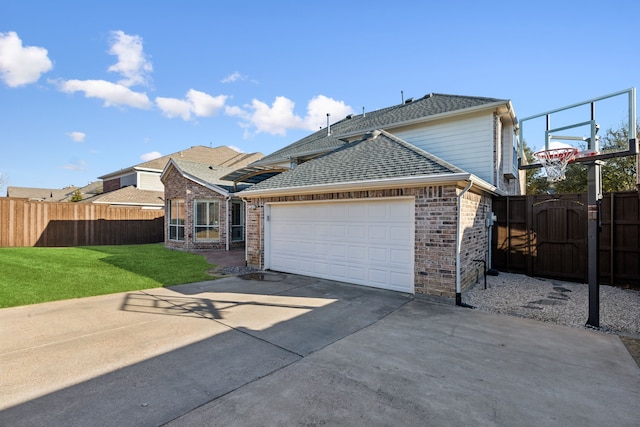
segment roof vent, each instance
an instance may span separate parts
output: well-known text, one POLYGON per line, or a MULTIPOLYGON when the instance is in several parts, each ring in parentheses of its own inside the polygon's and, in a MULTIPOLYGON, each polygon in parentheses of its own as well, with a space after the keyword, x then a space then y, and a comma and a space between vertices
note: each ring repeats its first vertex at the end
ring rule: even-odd
POLYGON ((408 98, 404 103, 404 104, 408 104, 412 102, 413 102, 414 99, 412 98, 408 98))
POLYGON ((365 140, 374 139, 381 134, 381 131, 376 129, 377 130, 375 130, 365 133, 362 139, 365 140))
POLYGON ((353 115, 354 114, 350 114, 346 116, 346 119, 352 119, 353 115))
POLYGON ((426 95, 422 98, 424 99, 427 99, 433 97, 434 94, 432 93, 430 93, 426 95))

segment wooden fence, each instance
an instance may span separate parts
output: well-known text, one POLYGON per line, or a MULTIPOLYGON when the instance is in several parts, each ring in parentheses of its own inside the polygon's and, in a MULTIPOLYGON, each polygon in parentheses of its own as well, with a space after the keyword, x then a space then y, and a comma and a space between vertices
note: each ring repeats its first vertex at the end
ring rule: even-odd
MULTIPOLYGON (((587 212, 587 199, 585 194, 565 194, 561 195, 536 195, 503 197, 494 200, 493 209, 497 217, 492 236, 492 266, 500 270, 527 274, 532 276, 584 282, 588 281, 587 212)), ((637 192, 606 193, 600 205, 600 228, 598 244, 600 283, 640 289, 640 198, 637 192)))
POLYGON ((0 247, 46 246, 51 247, 97 245, 141 244, 162 242, 164 238, 164 210, 148 210, 131 207, 115 207, 85 203, 59 203, 30 201, 26 199, 10 198, 0 198, 0 247))

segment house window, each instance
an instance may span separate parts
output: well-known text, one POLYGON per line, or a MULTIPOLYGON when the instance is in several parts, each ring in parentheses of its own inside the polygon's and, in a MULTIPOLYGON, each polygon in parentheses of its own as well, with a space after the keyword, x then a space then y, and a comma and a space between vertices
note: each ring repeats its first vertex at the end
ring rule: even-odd
POLYGON ((215 200, 196 200, 195 205, 194 226, 195 240, 204 241, 217 241, 220 239, 219 232, 219 201, 215 200))
POLYGON ((231 221, 232 241, 244 241, 244 203, 239 200, 234 200, 231 204, 231 221))
POLYGON ((169 230, 169 240, 173 240, 184 241, 185 239, 184 227, 185 223, 185 211, 184 200, 180 199, 171 199, 169 202, 169 222, 168 226, 169 230))

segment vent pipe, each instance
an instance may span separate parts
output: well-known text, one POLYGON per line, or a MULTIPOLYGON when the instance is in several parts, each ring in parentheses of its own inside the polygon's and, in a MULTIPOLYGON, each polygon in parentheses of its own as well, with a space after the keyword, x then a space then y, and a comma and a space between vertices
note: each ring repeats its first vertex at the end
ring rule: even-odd
POLYGON ((401 92, 401 104, 404 104, 404 93, 402 89, 401 92))
POLYGON ((365 112, 365 108, 363 105, 362 110, 363 112, 362 116, 363 114, 363 118, 365 118, 366 117, 365 112))
POLYGON ((328 113, 326 114, 327 118, 327 135, 329 136, 331 135, 330 124, 330 114, 328 113))

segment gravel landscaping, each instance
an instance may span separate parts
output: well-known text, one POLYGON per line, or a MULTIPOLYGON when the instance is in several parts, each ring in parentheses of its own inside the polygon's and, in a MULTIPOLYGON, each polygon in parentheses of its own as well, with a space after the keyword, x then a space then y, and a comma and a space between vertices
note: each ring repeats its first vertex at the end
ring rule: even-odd
MULTIPOLYGON (((462 301, 480 310, 550 322, 562 325, 584 328, 588 317, 588 302, 589 298, 588 285, 549 279, 534 278, 519 274, 501 273, 497 276, 487 276, 487 287, 485 291, 483 279, 469 290, 463 292, 462 301)), ((600 290, 600 330, 604 332, 640 337, 640 291, 601 285, 600 290)))

